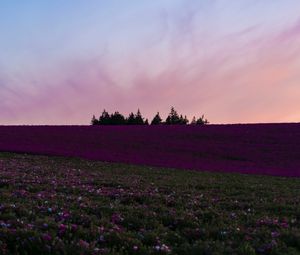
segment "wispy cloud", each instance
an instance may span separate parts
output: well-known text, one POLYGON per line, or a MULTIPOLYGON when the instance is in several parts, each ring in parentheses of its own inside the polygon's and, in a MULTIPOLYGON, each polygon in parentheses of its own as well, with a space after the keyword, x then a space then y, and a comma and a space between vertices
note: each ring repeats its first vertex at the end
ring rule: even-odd
MULTIPOLYGON (((136 110, 138 106, 149 119, 158 109, 165 116, 172 105, 190 117, 205 113, 211 122, 218 123, 243 122, 262 122, 295 121, 300 104, 299 74, 300 62, 300 23, 297 19, 268 30, 261 21, 246 22, 242 25, 228 28, 222 22, 227 20, 228 16, 220 17, 218 11, 223 10, 224 4, 220 5, 220 1, 183 1, 181 5, 171 8, 163 7, 151 16, 155 25, 147 32, 147 27, 140 38, 136 33, 132 45, 122 45, 122 41, 109 46, 109 40, 105 43, 93 54, 89 51, 71 57, 51 58, 20 69, 10 70, 4 66, 0 74, 0 123, 8 124, 87 124, 92 114, 100 114, 104 107, 109 111, 118 110, 125 113, 136 110)), ((129 32, 127 44, 131 40, 129 32)))

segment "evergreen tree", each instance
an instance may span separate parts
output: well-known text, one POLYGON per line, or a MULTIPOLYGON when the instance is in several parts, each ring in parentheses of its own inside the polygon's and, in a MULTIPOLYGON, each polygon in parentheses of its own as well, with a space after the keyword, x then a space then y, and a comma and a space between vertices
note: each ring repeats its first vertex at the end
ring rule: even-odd
POLYGON ((183 124, 185 124, 185 125, 189 123, 189 120, 188 120, 186 115, 185 115, 183 120, 183 124))
POLYGON ((110 121, 110 116, 108 112, 104 109, 101 116, 99 118, 99 124, 102 125, 107 125, 111 124, 110 121))
POLYGON ((139 109, 138 108, 137 114, 135 116, 135 124, 138 125, 143 125, 144 124, 144 120, 139 109))
POLYGON ((204 125, 209 123, 207 119, 204 118, 204 115, 201 116, 203 117, 198 118, 196 122, 197 125, 204 125))
MULTIPOLYGON (((144 120, 144 119, 139 109, 135 115, 132 111, 126 119, 122 114, 120 114, 117 110, 114 114, 110 114, 104 109, 98 121, 94 114, 91 121, 91 125, 149 125, 148 119, 144 120)), ((174 107, 171 107, 171 110, 164 123, 161 118, 159 112, 155 115, 151 122, 151 125, 166 124, 171 125, 178 124, 185 125, 189 123, 186 114, 183 118, 183 114, 178 114, 174 107)), ((195 116, 192 118, 191 125, 200 125, 209 124, 208 120, 204 118, 204 114, 200 118, 196 119, 195 116)))
POLYGON ((99 122, 96 118, 94 114, 91 121, 91 125, 98 125, 99 123, 99 122))
POLYGON ((177 112, 174 108, 175 107, 171 107, 171 110, 167 118, 166 119, 166 124, 172 125, 173 124, 180 124, 180 118, 177 112))
POLYGON ((126 121, 123 115, 116 111, 115 113, 110 115, 110 124, 113 125, 125 125, 126 123, 126 121))
POLYGON ((178 124, 185 125, 189 122, 189 121, 185 115, 183 118, 183 115, 180 115, 179 121, 178 124))
POLYGON ((151 122, 151 125, 157 125, 162 123, 162 120, 159 114, 159 112, 156 113, 158 114, 156 114, 151 122))
POLYGON ((196 125, 197 123, 196 124, 196 119, 194 115, 190 124, 192 125, 196 125))
POLYGON ((126 124, 129 125, 134 125, 135 123, 135 115, 131 112, 128 117, 126 121, 126 124))

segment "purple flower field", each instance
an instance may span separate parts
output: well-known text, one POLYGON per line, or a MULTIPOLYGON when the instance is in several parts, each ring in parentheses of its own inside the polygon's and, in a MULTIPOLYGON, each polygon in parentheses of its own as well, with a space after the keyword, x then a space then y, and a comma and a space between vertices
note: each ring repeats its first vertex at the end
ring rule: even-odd
POLYGON ((212 171, 235 172, 300 177, 300 124, 244 124, 242 125, 219 125, 197 126, 4 126, 0 127, 0 151, 21 152, 39 154, 82 157, 88 159, 114 162, 118 162, 157 166, 212 171))
POLYGON ((273 255, 297 255, 300 251, 300 179, 281 177, 201 172, 104 162, 71 158, 4 153, 0 153, 0 254, 7 255, 52 254, 89 255, 165 255, 273 255))

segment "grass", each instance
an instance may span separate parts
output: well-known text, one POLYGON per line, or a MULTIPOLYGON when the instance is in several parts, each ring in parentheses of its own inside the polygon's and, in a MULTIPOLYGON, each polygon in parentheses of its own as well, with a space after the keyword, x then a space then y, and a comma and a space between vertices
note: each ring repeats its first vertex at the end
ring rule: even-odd
POLYGON ((300 254, 300 179, 266 176, 199 172, 92 161, 70 158, 40 156, 20 154, 0 153, 0 254, 239 254, 243 255, 262 254, 300 254))

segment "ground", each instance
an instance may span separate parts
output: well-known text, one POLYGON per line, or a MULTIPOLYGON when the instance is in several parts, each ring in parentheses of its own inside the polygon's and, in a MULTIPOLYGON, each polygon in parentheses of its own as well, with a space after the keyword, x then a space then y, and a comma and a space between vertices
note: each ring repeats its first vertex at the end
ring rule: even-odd
POLYGON ((300 254, 300 179, 279 177, 225 173, 216 173, 159 168, 84 160, 75 158, 52 157, 21 154, 0 153, 0 254, 242 254, 300 254))

